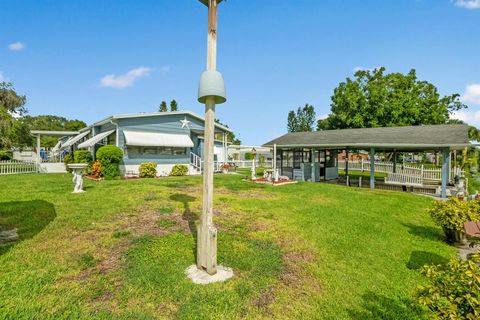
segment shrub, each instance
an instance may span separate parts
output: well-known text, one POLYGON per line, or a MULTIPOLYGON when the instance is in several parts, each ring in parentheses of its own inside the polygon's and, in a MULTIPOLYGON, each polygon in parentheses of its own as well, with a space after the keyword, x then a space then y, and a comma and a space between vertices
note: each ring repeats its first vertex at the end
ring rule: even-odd
POLYGON ((246 152, 248 153, 245 153, 244 157, 246 161, 252 160, 256 157, 255 156, 253 153, 249 152, 246 152))
POLYGON ((176 164, 172 169, 170 176, 185 176, 188 172, 188 166, 180 164, 176 164))
POLYGON ((8 151, 5 150, 5 151, 0 150, 0 161, 5 161, 12 160, 13 157, 12 152, 8 151))
POLYGON ((70 154, 66 154, 64 157, 64 162, 67 172, 71 173, 72 171, 73 170, 68 167, 68 164, 74 163, 74 159, 73 158, 70 154))
POLYGON ((480 319, 480 266, 480 252, 472 256, 471 260, 463 261, 459 259, 453 259, 445 267, 437 266, 424 266, 421 271, 426 277, 430 279, 431 283, 427 285, 419 287, 416 296, 417 301, 431 312, 434 317, 441 319, 480 319))
POLYGON ((139 170, 139 174, 141 178, 155 178, 157 173, 156 167, 157 169, 157 164, 153 162, 147 162, 141 164, 139 170))
POLYGON ((109 178, 109 179, 117 177, 120 175, 119 164, 123 157, 123 151, 119 148, 113 145, 105 145, 97 150, 96 158, 100 161, 102 169, 102 174, 105 178, 109 178))
POLYGON ((101 162, 98 160, 97 160, 92 164, 91 169, 91 175, 97 178, 100 178, 102 175, 102 169, 101 162))
POLYGON ((87 150, 78 150, 74 152, 74 159, 75 163, 85 163, 90 165, 93 160, 91 153, 87 150))
POLYGON ((433 207, 428 210, 431 216, 436 223, 447 230, 463 231, 463 224, 468 221, 475 221, 480 219, 479 210, 479 201, 462 201, 453 197, 445 201, 436 201, 433 206, 433 207))

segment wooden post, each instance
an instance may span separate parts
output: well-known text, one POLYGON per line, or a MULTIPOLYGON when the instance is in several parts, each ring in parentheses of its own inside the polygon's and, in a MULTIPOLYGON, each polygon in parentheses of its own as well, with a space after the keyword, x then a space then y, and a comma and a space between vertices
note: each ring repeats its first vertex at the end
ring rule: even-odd
POLYGON ((441 187, 441 197, 443 198, 447 198, 446 189, 449 178, 448 165, 450 161, 450 153, 448 148, 447 148, 443 150, 442 168, 441 187))
POLYGON ((274 144, 273 149, 273 161, 272 165, 273 169, 273 177, 275 182, 278 182, 277 165, 277 149, 276 144, 274 144))
POLYGON ((345 160, 345 173, 346 177, 347 185, 349 184, 349 178, 348 180, 349 172, 349 150, 347 146, 345 150, 346 155, 345 160))
MULTIPOLYGON (((217 231, 213 224, 213 199, 214 151, 215 101, 215 97, 209 97, 206 99, 205 114, 204 153, 203 192, 203 208, 197 235, 197 267, 200 269, 205 269, 207 273, 211 275, 216 274, 217 270, 217 231)), ((216 47, 217 25, 217 0, 209 0, 208 11, 208 36, 207 59, 207 70, 216 70, 216 47)))
POLYGON ((375 188, 375 178, 374 174, 375 170, 375 150, 376 149, 372 148, 370 150, 370 188, 373 189, 375 188))
POLYGON ((311 181, 314 182, 315 182, 315 164, 314 155, 315 153, 313 149, 310 152, 311 157, 310 161, 311 159, 311 181))
POLYGON ((396 173, 396 166, 397 158, 397 154, 396 150, 394 150, 393 155, 393 173, 396 173))
POLYGON ((41 154, 40 156, 41 145, 40 134, 37 134, 36 137, 36 141, 37 157, 37 162, 40 163, 41 163, 41 154))

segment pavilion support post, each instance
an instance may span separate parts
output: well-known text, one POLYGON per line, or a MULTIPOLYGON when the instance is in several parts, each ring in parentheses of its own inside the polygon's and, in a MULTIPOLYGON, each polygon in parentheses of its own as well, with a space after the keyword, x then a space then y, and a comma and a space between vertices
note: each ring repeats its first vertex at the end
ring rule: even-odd
POLYGON ((397 170, 396 169, 397 156, 397 152, 398 151, 394 150, 393 155, 393 173, 396 173, 397 170))
POLYGON ((277 171, 277 149, 276 144, 274 144, 273 149, 273 161, 272 165, 273 169, 273 176, 274 182, 278 182, 279 178, 279 174, 277 171))
POLYGON ((345 168, 346 182, 348 186, 349 184, 349 150, 348 146, 345 150, 345 155, 346 153, 345 160, 345 168))
POLYGON ((41 150, 40 134, 36 135, 36 142, 37 158, 37 162, 40 163, 41 161, 40 148, 41 150))
POLYGON ((311 181, 314 182, 315 182, 315 163, 314 156, 315 152, 313 149, 309 152, 311 152, 311 181))
POLYGON ((447 148, 442 150, 443 156, 442 163, 441 192, 441 197, 443 198, 447 198, 447 192, 446 194, 447 189, 447 185, 449 180, 449 170, 450 154, 450 150, 447 148))
POLYGON ((370 156, 370 187, 371 189, 375 189, 375 149, 373 148, 371 148, 369 158, 370 156))
POLYGON ((449 155, 448 168, 448 180, 450 183, 452 176, 451 178, 452 164, 452 151, 449 151, 449 155))

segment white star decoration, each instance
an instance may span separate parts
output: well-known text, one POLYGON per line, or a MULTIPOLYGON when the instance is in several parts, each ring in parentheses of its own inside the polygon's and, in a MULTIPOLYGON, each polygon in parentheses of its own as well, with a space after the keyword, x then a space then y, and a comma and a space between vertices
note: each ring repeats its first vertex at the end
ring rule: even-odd
POLYGON ((189 128, 189 123, 191 122, 187 120, 185 116, 184 120, 180 120, 181 123, 181 127, 184 128, 189 128))

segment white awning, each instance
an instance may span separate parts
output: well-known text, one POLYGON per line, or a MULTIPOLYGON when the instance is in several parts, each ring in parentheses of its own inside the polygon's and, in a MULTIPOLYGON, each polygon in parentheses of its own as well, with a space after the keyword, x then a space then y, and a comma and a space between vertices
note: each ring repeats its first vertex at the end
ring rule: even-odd
POLYGON ((99 142, 110 135, 111 134, 115 132, 115 130, 109 130, 111 131, 104 132, 97 135, 85 141, 78 145, 78 149, 79 147, 80 149, 92 147, 99 142))
POLYGON ((83 138, 87 136, 90 132, 91 131, 86 131, 76 136, 71 138, 63 144, 61 148, 63 149, 69 147, 73 145, 83 138))
POLYGON ((184 134, 171 134, 154 132, 134 131, 130 131, 124 130, 126 145, 135 146, 145 146, 168 147, 181 147, 190 148, 194 146, 193 142, 189 136, 184 134))
POLYGON ((56 145, 53 147, 51 151, 55 154, 56 153, 57 153, 60 148, 60 147, 62 143, 61 141, 58 141, 56 145))

